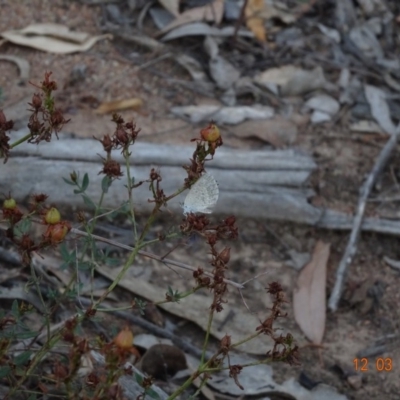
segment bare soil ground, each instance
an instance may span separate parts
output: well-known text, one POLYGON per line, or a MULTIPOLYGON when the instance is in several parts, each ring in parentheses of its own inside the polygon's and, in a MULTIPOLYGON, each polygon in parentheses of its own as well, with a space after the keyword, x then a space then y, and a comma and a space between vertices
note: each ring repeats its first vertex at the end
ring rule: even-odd
MULTIPOLYGON (((199 132, 199 128, 169 115, 169 108, 174 105, 201 104, 204 98, 172 80, 190 81, 189 75, 172 61, 162 60, 148 68, 140 69, 127 56, 137 52, 136 63, 142 64, 155 58, 154 54, 144 52, 131 44, 118 41, 100 40, 90 51, 69 55, 53 55, 7 43, 2 46, 2 53, 28 59, 31 65, 31 82, 40 82, 45 71, 52 71, 54 77, 60 85, 56 100, 71 121, 65 129, 79 136, 102 136, 113 128, 109 115, 95 115, 93 109, 102 101, 138 97, 144 101, 144 107, 133 116, 141 130, 141 141, 169 143, 185 143, 199 132), (78 65, 86 65, 87 71, 84 81, 71 82, 71 73, 78 65)), ((284 323, 301 346, 301 366, 274 365, 276 379, 281 382, 291 376, 299 377, 301 371, 314 382, 320 381, 334 386, 350 399, 400 399, 400 342, 387 346, 387 350, 377 356, 391 359, 394 366, 392 372, 378 372, 375 366, 376 356, 368 357, 370 371, 360 373, 362 380, 359 388, 352 387, 340 371, 338 364, 348 373, 354 371, 353 361, 358 352, 371 347, 378 338, 387 335, 400 335, 400 311, 399 272, 392 269, 383 262, 383 255, 395 259, 400 257, 399 238, 375 234, 362 234, 356 256, 349 270, 345 296, 337 313, 328 315, 323 347, 319 349, 311 347, 295 323, 291 305, 287 305, 288 316, 284 323)), ((289 224, 254 220, 239 220, 240 239, 232 245, 231 279, 241 282, 263 273, 269 260, 281 262, 281 267, 253 281, 254 289, 244 296, 252 311, 258 312, 264 308, 266 296, 264 288, 272 279, 282 283, 290 299, 298 273, 283 262, 288 259, 287 249, 294 249, 300 252, 311 252, 317 239, 332 244, 328 268, 328 292, 334 282, 336 269, 346 246, 349 232, 333 232, 289 224)), ((346 119, 333 126, 301 128, 295 147, 312 153, 318 164, 318 170, 313 177, 312 183, 318 194, 313 200, 315 204, 349 212, 354 211, 357 201, 359 188, 384 143, 375 137, 349 135, 346 119)), ((101 7, 60 0, 33 0, 29 2, 19 1, 1 1, 0 31, 23 27, 33 22, 52 22, 67 23, 70 28, 100 35, 101 7)), ((34 90, 29 84, 18 85, 18 73, 14 64, 0 61, 1 108, 29 100, 34 90)), ((150 281, 165 286, 170 285, 177 289, 191 288, 191 281, 177 279, 177 275, 161 265, 155 265, 150 281)), ((399 147, 385 171, 379 183, 382 190, 396 186, 400 172, 399 147)), ((190 247, 180 247, 174 251, 174 257, 192 264, 203 257, 205 251, 201 244, 195 244, 190 247)), ((260 145, 255 141, 241 141, 222 128, 225 145, 252 149, 260 145)), ((381 205, 379 216, 399 217, 399 202, 381 205)), ((241 297, 233 291, 230 301, 245 310, 241 297)), ((157 230, 172 225, 173 221, 168 217, 157 225, 157 230)), ((375 216, 377 207, 368 206, 367 214, 375 216)), ((122 111, 122 116, 128 120, 132 115, 132 111, 122 111)), ((161 254, 170 248, 166 245, 156 249, 161 254)))

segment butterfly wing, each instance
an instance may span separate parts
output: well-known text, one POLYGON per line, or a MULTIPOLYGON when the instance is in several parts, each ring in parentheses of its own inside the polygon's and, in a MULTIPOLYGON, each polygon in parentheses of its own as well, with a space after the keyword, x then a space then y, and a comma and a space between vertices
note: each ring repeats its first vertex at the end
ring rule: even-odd
POLYGON ((216 205, 219 195, 219 190, 218 185, 215 179, 212 175, 208 174, 204 174, 192 187, 186 197, 183 206, 184 214, 191 212, 198 213, 196 212, 208 214, 212 212, 212 208, 216 205))

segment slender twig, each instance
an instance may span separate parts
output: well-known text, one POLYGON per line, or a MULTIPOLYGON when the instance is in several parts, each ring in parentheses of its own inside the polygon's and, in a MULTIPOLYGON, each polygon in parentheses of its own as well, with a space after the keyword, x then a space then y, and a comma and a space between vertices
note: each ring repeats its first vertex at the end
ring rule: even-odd
POLYGON ((239 17, 235 23, 234 32, 232 36, 232 42, 234 43, 237 39, 237 35, 241 25, 242 25, 245 19, 245 12, 248 2, 248 0, 245 0, 242 6, 241 11, 239 17))
MULTIPOLYGON (((137 253, 145 257, 150 258, 165 264, 173 265, 179 268, 185 269, 193 272, 198 269, 189 265, 174 260, 163 258, 163 256, 158 256, 152 253, 143 250, 139 250, 137 253)), ((133 247, 108 239, 102 237, 94 234, 90 234, 91 237, 97 241, 107 243, 113 246, 121 248, 128 251, 132 251, 133 247)), ((224 279, 224 282, 238 289, 243 289, 244 286, 242 284, 232 281, 228 279, 224 279)), ((72 228, 70 232, 80 236, 90 236, 87 233, 74 228, 72 228)), ((211 273, 204 271, 205 276, 214 277, 211 273)))
POLYGON ((361 228, 367 199, 374 184, 377 178, 386 164, 391 154, 397 143, 400 133, 400 123, 382 150, 378 157, 372 170, 367 179, 361 188, 360 195, 351 233, 346 249, 336 272, 336 280, 328 304, 329 309, 333 312, 337 310, 338 305, 343 288, 347 267, 351 262, 357 251, 357 243, 361 228))
MULTIPOLYGON (((158 326, 149 321, 146 320, 140 316, 133 314, 132 309, 129 311, 120 311, 116 310, 112 311, 112 314, 126 321, 130 321, 136 326, 140 327, 148 331, 157 336, 170 339, 172 342, 184 351, 189 353, 196 357, 200 358, 202 354, 202 350, 197 347, 181 337, 181 336, 173 333, 169 330, 158 326)), ((84 297, 80 297, 76 299, 77 304, 82 303, 86 307, 90 306, 92 303, 90 300, 84 297)), ((108 303, 103 302, 102 307, 105 309, 109 309, 110 307, 108 303)), ((212 353, 208 352, 206 353, 207 359, 211 357, 212 353)))

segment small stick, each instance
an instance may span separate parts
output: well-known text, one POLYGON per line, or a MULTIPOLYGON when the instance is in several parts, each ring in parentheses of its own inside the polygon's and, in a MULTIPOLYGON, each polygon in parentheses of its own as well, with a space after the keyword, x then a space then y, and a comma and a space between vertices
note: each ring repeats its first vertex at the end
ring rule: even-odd
POLYGON ((328 308, 333 312, 337 310, 338 305, 341 295, 347 267, 351 262, 357 250, 357 243, 362 223, 367 199, 374 184, 378 176, 386 164, 391 154, 397 143, 400 133, 400 123, 382 150, 378 157, 372 170, 367 179, 361 188, 357 211, 355 216, 351 233, 345 252, 341 260, 338 268, 336 272, 336 280, 328 304, 328 308))
POLYGON ((236 22, 234 29, 234 32, 232 36, 232 42, 234 43, 237 39, 237 37, 238 31, 242 23, 244 22, 245 18, 245 12, 248 2, 248 0, 245 0, 242 6, 241 11, 239 17, 236 22))
MULTIPOLYGON (((124 320, 132 323, 136 326, 138 326, 159 337, 163 337, 169 339, 177 346, 183 351, 191 354, 196 357, 201 357, 202 353, 201 349, 197 348, 197 347, 181 337, 181 335, 177 335, 173 333, 169 330, 158 326, 146 320, 140 316, 135 316, 132 312, 128 311, 122 311, 112 310, 112 314, 124 320)), ((91 306, 92 302, 88 299, 84 297, 78 297, 75 302, 80 305, 81 302, 85 307, 91 306)), ((102 303, 102 307, 106 309, 110 307, 107 303, 102 303)), ((211 353, 207 353, 207 357, 211 357, 211 353)))
MULTIPOLYGON (((154 254, 140 249, 137 253, 145 257, 153 259, 162 263, 167 264, 173 265, 179 268, 185 269, 193 272, 198 269, 187 264, 177 261, 158 256, 154 254)), ((72 227, 71 232, 79 236, 91 237, 97 241, 103 242, 119 248, 124 249, 130 251, 134 251, 133 247, 93 234, 88 235, 90 234, 72 227)), ((243 284, 238 283, 228 279, 224 278, 223 281, 228 284, 238 289, 243 289, 243 284)), ((213 277, 212 273, 204 271, 204 275, 211 277, 213 277)))

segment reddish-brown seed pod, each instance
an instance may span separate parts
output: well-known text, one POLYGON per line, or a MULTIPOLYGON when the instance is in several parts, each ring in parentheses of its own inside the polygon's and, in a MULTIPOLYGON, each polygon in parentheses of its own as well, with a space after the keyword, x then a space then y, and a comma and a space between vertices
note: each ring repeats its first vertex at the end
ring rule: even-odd
POLYGON ((203 140, 208 142, 211 143, 216 142, 221 136, 219 128, 213 123, 212 123, 207 127, 205 128, 200 131, 200 134, 203 140))
POLYGON ((44 235, 45 240, 49 241, 52 244, 56 244, 62 242, 69 231, 70 227, 69 223, 65 221, 60 222, 53 225, 49 225, 45 234, 44 235))
POLYGON ((221 252, 219 255, 219 259, 225 264, 227 264, 229 262, 230 258, 230 247, 225 247, 221 252))
POLYGON ((133 341, 134 337, 132 331, 128 328, 130 327, 125 327, 124 329, 120 331, 113 341, 117 347, 123 350, 127 350, 133 347, 133 341))

